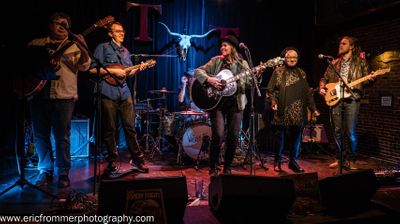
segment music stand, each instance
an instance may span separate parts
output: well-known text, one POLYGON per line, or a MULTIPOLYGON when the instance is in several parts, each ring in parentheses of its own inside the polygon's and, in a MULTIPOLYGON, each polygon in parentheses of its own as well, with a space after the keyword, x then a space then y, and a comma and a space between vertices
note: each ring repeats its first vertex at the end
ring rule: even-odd
MULTIPOLYGON (((59 199, 59 197, 29 182, 25 177, 25 170, 24 165, 26 164, 25 157, 24 146, 26 118, 26 101, 29 97, 25 94, 28 83, 34 80, 45 80, 47 81, 56 79, 56 74, 52 64, 50 63, 48 51, 45 47, 31 47, 21 49, 22 56, 27 57, 23 61, 28 63, 19 72, 14 74, 13 82, 18 86, 19 90, 22 94, 18 97, 20 101, 20 105, 17 104, 16 113, 16 132, 14 150, 18 169, 19 179, 9 187, 0 193, 0 196, 17 186, 20 186, 21 190, 26 185, 38 190, 55 199, 59 199)), ((7 65, 15 68, 15 66, 7 65)), ((18 95, 17 90, 14 90, 18 95)))

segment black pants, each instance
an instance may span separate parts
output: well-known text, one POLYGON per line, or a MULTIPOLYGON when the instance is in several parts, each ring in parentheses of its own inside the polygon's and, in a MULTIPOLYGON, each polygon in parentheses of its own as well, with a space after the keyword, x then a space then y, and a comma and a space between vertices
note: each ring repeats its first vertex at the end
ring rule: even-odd
POLYGON ((120 114, 122 123, 125 133, 125 138, 129 151, 136 163, 144 163, 144 156, 139 146, 137 139, 137 134, 135 129, 134 120, 133 102, 131 96, 125 100, 121 101, 115 101, 104 97, 101 99, 102 111, 102 127, 103 141, 108 151, 108 155, 107 160, 111 162, 111 161, 115 161, 118 157, 118 152, 116 146, 116 136, 118 116, 120 114))
POLYGON ((212 136, 211 140, 210 157, 210 169, 214 170, 217 166, 222 143, 225 142, 224 168, 230 168, 233 160, 235 151, 238 145, 238 140, 239 138, 241 121, 243 116, 243 111, 239 111, 237 105, 236 100, 233 96, 227 99, 219 106, 213 111, 209 113, 209 115, 211 122, 212 136), (225 119, 226 121, 227 132, 225 140, 225 119))

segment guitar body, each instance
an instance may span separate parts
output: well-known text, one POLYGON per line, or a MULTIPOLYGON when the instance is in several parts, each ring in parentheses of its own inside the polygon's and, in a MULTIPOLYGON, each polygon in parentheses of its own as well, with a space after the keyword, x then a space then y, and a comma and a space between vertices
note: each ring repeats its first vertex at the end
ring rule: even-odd
POLYGON ((210 111, 214 109, 218 106, 220 102, 224 100, 224 97, 231 96, 236 93, 237 89, 237 81, 242 78, 246 77, 252 74, 260 74, 268 67, 274 67, 283 64, 284 59, 279 57, 271 59, 264 63, 261 62, 258 66, 235 75, 233 75, 231 71, 226 69, 222 70, 214 77, 220 80, 224 87, 221 91, 207 84, 203 85, 197 80, 195 80, 192 86, 192 98, 194 102, 198 107, 204 111, 210 111))
MULTIPOLYGON (((118 79, 116 79, 113 77, 108 75, 105 79, 105 81, 109 84, 113 86, 122 86, 127 76, 121 77, 115 77, 118 79)), ((117 69, 126 69, 127 67, 120 64, 111 64, 106 68, 117 69)))
POLYGON ((337 105, 340 101, 341 99, 346 98, 350 97, 352 95, 345 89, 343 98, 341 96, 341 91, 340 82, 336 82, 338 83, 330 83, 326 84, 326 91, 325 100, 327 105, 329 106, 333 106, 337 105))
POLYGON ((40 92, 46 84, 47 80, 27 80, 21 79, 19 80, 13 80, 13 89, 15 94, 19 97, 29 97, 34 95, 40 92))
MULTIPOLYGON (((224 89, 220 91, 209 85, 201 85, 199 81, 195 80, 192 87, 192 97, 195 104, 201 109, 205 111, 210 111, 217 107, 219 103, 224 99, 221 98, 228 96, 232 96, 237 90, 237 82, 231 82, 225 85, 224 89)), ((214 77, 218 79, 223 83, 226 80, 233 77, 233 73, 229 70, 225 69, 221 71, 214 77)))

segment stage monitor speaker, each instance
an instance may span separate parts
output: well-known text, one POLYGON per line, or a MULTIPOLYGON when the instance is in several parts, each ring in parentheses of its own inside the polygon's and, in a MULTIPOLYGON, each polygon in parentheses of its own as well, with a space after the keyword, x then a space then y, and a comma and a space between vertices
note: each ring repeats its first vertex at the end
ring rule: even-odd
POLYGON ((378 188, 378 182, 373 170, 369 169, 367 170, 362 170, 340 175, 328 177, 319 181, 322 205, 326 208, 329 213, 351 213, 360 211, 370 206, 370 200, 374 195, 378 188))
MULTIPOLYGON (((71 120, 70 142, 70 150, 71 158, 85 158, 89 156, 89 147, 90 131, 89 126, 90 120, 88 119, 75 119, 71 120)), ((54 159, 56 157, 55 148, 55 142, 53 132, 51 135, 51 141, 53 152, 54 159)))
POLYGON ((221 223, 259 223, 263 219, 263 223, 278 222, 286 219, 286 217, 294 202, 295 198, 295 192, 293 180, 276 177, 244 176, 245 175, 225 175, 221 174, 209 184, 209 207, 214 214, 221 223))
POLYGON ((154 216, 154 221, 148 220, 149 222, 160 223, 183 223, 183 218, 188 198, 186 180, 186 176, 180 176, 176 177, 154 178, 145 178, 129 180, 102 180, 99 187, 98 198, 98 215, 122 215, 124 214, 128 216, 154 216))

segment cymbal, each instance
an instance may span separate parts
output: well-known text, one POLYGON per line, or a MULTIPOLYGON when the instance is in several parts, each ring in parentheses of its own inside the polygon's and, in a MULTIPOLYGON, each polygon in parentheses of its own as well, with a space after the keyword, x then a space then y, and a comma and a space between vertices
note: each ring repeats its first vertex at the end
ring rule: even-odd
POLYGON ((165 100, 166 99, 161 97, 159 98, 150 98, 143 100, 138 100, 137 102, 141 103, 149 101, 161 100, 165 100))
POLYGON ((171 91, 164 89, 160 89, 162 90, 150 90, 147 92, 154 94, 175 94, 178 92, 172 91, 171 91))
POLYGON ((190 111, 181 111, 179 112, 174 112, 175 114, 188 115, 205 115, 205 112, 190 111))

